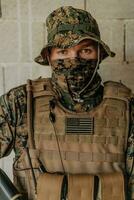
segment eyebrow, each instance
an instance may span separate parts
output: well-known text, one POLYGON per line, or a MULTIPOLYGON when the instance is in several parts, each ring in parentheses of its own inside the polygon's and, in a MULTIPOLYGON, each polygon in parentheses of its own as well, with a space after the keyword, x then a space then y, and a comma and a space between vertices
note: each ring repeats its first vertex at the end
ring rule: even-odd
POLYGON ((68 48, 65 49, 59 48, 58 47, 57 52, 62 51, 66 51, 68 48))
POLYGON ((96 48, 96 45, 92 44, 84 44, 86 45, 82 45, 81 48, 92 48, 90 47, 96 48))
POLYGON ((84 48, 88 48, 94 45, 85 45, 81 47, 84 48))
POLYGON ((86 45, 91 45, 96 46, 97 45, 96 42, 92 41, 85 43, 82 44, 84 45, 88 46, 86 45))
POLYGON ((93 48, 97 49, 98 43, 91 41, 93 42, 91 42, 87 44, 83 44, 82 47, 83 48, 93 47, 93 48))

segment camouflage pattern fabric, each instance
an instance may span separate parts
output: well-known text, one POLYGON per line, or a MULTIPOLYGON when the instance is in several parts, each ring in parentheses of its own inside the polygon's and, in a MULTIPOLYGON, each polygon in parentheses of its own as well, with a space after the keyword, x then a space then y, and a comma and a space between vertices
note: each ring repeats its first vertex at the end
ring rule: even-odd
MULTIPOLYGON (((52 82, 56 82, 60 79, 61 79, 59 85, 64 85, 68 86, 69 90, 72 94, 72 97, 77 95, 82 96, 82 94, 80 93, 86 93, 86 87, 88 84, 94 73, 94 71, 97 65, 97 59, 86 60, 86 59, 75 58, 71 59, 67 58, 68 59, 61 59, 52 61, 51 65, 52 65, 53 74, 53 78, 55 75, 55 81, 52 82), (82 91, 83 89, 83 92, 82 91)), ((94 79, 94 83, 91 84, 94 86, 91 90, 95 90, 96 86, 96 82, 97 84, 101 83, 101 79, 99 75, 97 73, 96 76, 94 79), (100 82, 98 83, 98 80, 100 80, 100 82)), ((66 88, 63 88, 63 90, 66 90, 66 88)), ((91 87, 91 85, 90 83, 90 89, 91 87)))
POLYGON ((35 63, 36 62, 43 65, 48 65, 47 54, 47 50, 49 47, 68 48, 69 48, 77 44, 81 41, 85 39, 91 39, 99 43, 101 47, 102 47, 104 51, 104 55, 103 59, 107 57, 107 56, 111 56, 111 57, 115 56, 115 53, 110 50, 110 49, 101 39, 99 28, 97 23, 90 13, 84 10, 74 8, 70 6, 64 6, 66 7, 61 7, 56 10, 53 11, 48 17, 46 21, 46 23, 48 34, 48 39, 47 37, 48 42, 41 51, 40 55, 39 56, 35 58, 35 63))
POLYGON ((13 148, 14 148, 16 157, 19 157, 22 152, 23 147, 21 146, 20 137, 26 136, 27 135, 26 118, 26 90, 25 85, 24 85, 11 90, 7 94, 0 97, 0 148, 0 157, 8 156, 10 153, 13 148))
MULTIPOLYGON (((61 74, 68 75, 69 71, 69 70, 78 68, 79 67, 84 68, 85 66, 90 69, 94 71, 95 68, 97 64, 97 59, 90 59, 90 60, 78 58, 69 59, 71 58, 67 58, 65 59, 61 59, 55 60, 51 62, 52 68, 53 71, 60 75, 61 74)), ((85 71, 84 69, 83 71, 85 71)))
MULTIPOLYGON (((0 157, 8 156, 13 148, 15 151, 15 159, 17 159, 21 156, 23 149, 22 143, 21 140, 23 137, 27 138, 26 114, 27 110, 26 109, 26 87, 24 86, 20 86, 20 87, 13 89, 6 94, 0 97, 0 157)), ((133 117, 134 109, 134 100, 132 99, 131 98, 130 104, 131 112, 130 131, 128 141, 128 146, 126 156, 126 172, 128 175, 129 180, 128 181, 128 187, 129 195, 128 200, 134 200, 134 121, 133 117)))
MULTIPOLYGON (((89 100, 93 94, 95 94, 97 89, 100 87, 101 83, 101 78, 98 73, 96 73, 91 83, 90 82, 90 86, 86 87, 88 85, 89 81, 92 77, 97 64, 97 60, 92 59, 92 60, 79 59, 79 58, 70 59, 66 58, 68 59, 61 59, 52 61, 52 67, 53 71, 52 78, 52 82, 55 89, 58 93, 64 94, 66 93, 66 98, 70 96, 67 94, 71 93, 71 98, 68 99, 72 99, 75 101, 80 102, 78 101, 85 102, 87 98, 89 100)), ((67 102, 66 106, 71 106, 67 102)), ((60 95, 63 96, 65 95, 60 95)), ((72 103, 73 105, 73 100, 72 103)))
POLYGON ((130 102, 130 112, 131 110, 130 114, 131 118, 130 125, 130 132, 128 140, 128 143, 126 155, 126 170, 129 178, 128 179, 129 185, 128 183, 128 188, 129 194, 128 192, 129 198, 127 199, 133 200, 134 198, 134 98, 132 98, 130 102))

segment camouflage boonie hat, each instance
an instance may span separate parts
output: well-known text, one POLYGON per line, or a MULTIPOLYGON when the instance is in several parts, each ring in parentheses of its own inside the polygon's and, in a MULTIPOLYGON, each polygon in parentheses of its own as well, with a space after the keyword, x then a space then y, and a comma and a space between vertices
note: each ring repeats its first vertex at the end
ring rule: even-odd
POLYGON ((44 46, 39 56, 35 58, 35 62, 36 62, 42 65, 48 65, 47 54, 47 49, 48 47, 69 48, 73 46, 78 44, 81 41, 85 39, 91 39, 95 41, 100 43, 100 44, 104 50, 104 54, 103 59, 107 57, 107 56, 111 56, 111 57, 115 56, 115 53, 111 51, 109 47, 101 40, 100 33, 98 25, 96 21, 91 15, 90 13, 84 10, 74 8, 71 6, 64 6, 66 7, 61 7, 55 10, 47 17, 46 22, 47 29, 48 33, 48 44, 44 46))

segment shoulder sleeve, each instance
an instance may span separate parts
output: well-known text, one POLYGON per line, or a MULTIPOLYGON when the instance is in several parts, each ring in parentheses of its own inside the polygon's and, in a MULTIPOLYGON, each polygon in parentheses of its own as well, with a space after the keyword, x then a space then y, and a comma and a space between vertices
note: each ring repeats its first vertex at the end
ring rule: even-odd
POLYGON ((128 176, 128 188, 130 200, 133 200, 134 198, 134 98, 131 98, 130 103, 130 130, 129 134, 127 147, 126 158, 126 168, 128 176))
POLYGON ((23 116, 25 112, 26 114, 26 86, 25 85, 21 86, 20 86, 11 90, 6 94, 2 95, 0 98, 0 157, 8 156, 12 149, 13 149, 16 136, 16 127, 20 126, 23 122, 23 116))

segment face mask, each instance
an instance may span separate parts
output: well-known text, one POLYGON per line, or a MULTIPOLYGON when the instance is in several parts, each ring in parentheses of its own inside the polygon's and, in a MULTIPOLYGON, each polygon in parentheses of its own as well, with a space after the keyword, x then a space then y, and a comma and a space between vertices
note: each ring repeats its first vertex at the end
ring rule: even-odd
POLYGON ((97 59, 88 60, 84 59, 76 58, 72 59, 66 58, 68 59, 61 59, 52 61, 51 65, 52 65, 53 72, 55 77, 57 77, 57 80, 59 80, 58 77, 61 77, 60 81, 61 84, 61 85, 66 83, 70 92, 74 94, 77 94, 81 92, 88 84, 90 80, 91 80, 98 62, 97 59), (61 82, 65 82, 63 83, 61 83, 61 82))

